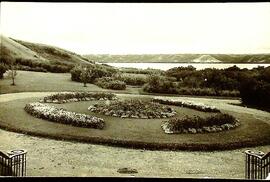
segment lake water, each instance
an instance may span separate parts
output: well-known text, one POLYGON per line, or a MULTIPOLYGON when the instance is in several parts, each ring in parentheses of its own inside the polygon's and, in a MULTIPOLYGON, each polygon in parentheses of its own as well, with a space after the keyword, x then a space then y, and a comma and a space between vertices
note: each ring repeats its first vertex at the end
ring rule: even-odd
POLYGON ((186 67, 190 65, 191 65, 197 69, 197 70, 201 70, 206 68, 210 68, 223 69, 231 67, 235 65, 240 68, 242 69, 244 68, 251 69, 260 66, 268 67, 270 64, 243 64, 225 63, 104 63, 115 67, 122 68, 120 67, 131 68, 135 68, 144 69, 151 68, 156 69, 167 70, 174 67, 181 67, 179 66, 186 67))

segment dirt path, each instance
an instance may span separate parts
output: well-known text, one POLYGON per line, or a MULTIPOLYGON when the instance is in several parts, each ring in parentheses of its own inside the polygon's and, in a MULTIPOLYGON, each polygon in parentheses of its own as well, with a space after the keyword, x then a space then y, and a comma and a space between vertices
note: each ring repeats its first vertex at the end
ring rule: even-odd
MULTIPOLYGON (((0 130, 0 150, 5 151, 15 149, 24 149, 28 150, 28 169, 27 167, 28 176, 131 176, 128 174, 119 174, 117 171, 118 168, 129 167, 137 169, 138 173, 133 176, 162 177, 203 177, 226 178, 244 178, 244 156, 243 152, 245 149, 217 152, 194 152, 180 151, 176 152, 168 151, 149 151, 129 149, 89 144, 74 142, 60 141, 36 137, 0 130)), ((21 99, 29 97, 41 97, 52 93, 36 92, 26 92, 28 93, 5 94, 0 96, 0 102, 6 102, 17 99, 21 99)), ((200 102, 221 106, 220 108, 225 107, 234 110, 239 109, 239 106, 228 105, 226 100, 205 99, 197 98, 200 102)), ((250 114, 255 114, 259 117, 269 117, 269 113, 252 109, 245 109, 250 114)), ((270 150, 270 146, 260 146, 262 147, 251 148, 251 150, 260 150, 265 152, 270 150)), ((183 98, 180 99, 194 100, 194 98, 183 98)), ((236 100, 229 100, 229 102, 240 102, 236 100)))

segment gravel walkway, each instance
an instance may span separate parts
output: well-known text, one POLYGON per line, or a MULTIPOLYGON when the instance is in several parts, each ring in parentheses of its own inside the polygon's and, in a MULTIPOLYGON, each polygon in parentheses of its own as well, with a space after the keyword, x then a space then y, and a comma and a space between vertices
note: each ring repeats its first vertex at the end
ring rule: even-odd
MULTIPOLYGON (((89 144, 74 142, 60 141, 30 136, 22 134, 0 130, 0 150, 5 151, 15 149, 26 149, 28 153, 27 157, 28 161, 27 176, 131 176, 156 177, 202 177, 225 178, 244 178, 244 156, 243 152, 246 148, 237 150, 213 152, 161 151, 138 150, 89 144), (127 167, 137 169, 138 173, 132 174, 119 174, 117 169, 127 167)), ((49 92, 28 92, 22 93, 0 95, 0 103, 7 102, 16 99, 21 99, 29 97, 41 97, 50 94, 49 92)), ((238 111, 239 106, 228 105, 227 102, 240 102, 236 100, 224 100, 193 98, 183 98, 180 99, 196 100, 201 102, 220 106, 220 108, 224 107, 238 111)), ((250 114, 255 114, 259 117, 269 117, 269 113, 253 109, 245 109, 250 114)), ((262 147, 251 148, 251 150, 260 150, 265 152, 270 150, 270 146, 260 146, 262 147)))

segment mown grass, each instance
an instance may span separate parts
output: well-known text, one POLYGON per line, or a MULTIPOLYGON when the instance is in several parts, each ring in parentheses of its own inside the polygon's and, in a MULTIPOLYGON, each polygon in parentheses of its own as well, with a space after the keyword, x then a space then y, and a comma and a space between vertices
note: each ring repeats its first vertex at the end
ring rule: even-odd
POLYGON ((11 79, 6 77, 4 79, 0 79, 0 94, 8 93, 25 92, 38 92, 42 91, 43 92, 66 91, 104 91, 108 92, 127 93, 138 93, 138 89, 130 86, 127 87, 126 90, 119 90, 117 91, 113 90, 103 89, 93 84, 87 84, 87 87, 83 87, 83 83, 82 83, 71 81, 71 77, 70 73, 45 73, 39 72, 21 71, 17 71, 17 75, 15 81, 16 86, 11 86, 11 79))
MULTIPOLYGON (((255 146, 267 144, 270 144, 270 126, 253 116, 253 115, 229 112, 241 121, 241 126, 232 130, 218 133, 198 134, 183 134, 171 135, 165 134, 161 128, 161 122, 165 119, 123 119, 89 112, 87 109, 89 105, 100 101, 87 101, 72 103, 60 104, 62 105, 53 104, 58 107, 62 107, 70 111, 75 111, 79 113, 91 114, 105 119, 106 124, 103 130, 76 127, 52 122, 36 118, 26 113, 23 109, 26 103, 37 101, 40 99, 38 98, 30 98, 17 100, 4 103, 1 103, 0 126, 3 128, 10 130, 29 134, 57 139, 71 140, 85 142, 125 147, 153 149, 178 150, 221 150, 232 149, 242 147, 255 146)), ((212 114, 191 110, 193 109, 174 107, 178 113, 178 117, 197 115, 203 117, 208 116, 212 114)))

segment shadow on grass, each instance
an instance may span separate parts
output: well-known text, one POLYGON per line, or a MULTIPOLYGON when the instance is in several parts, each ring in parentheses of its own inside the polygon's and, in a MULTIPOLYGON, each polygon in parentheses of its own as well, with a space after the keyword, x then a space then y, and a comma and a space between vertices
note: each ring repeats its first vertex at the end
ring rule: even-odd
POLYGON ((229 104, 237 106, 249 108, 254 109, 260 110, 268 112, 270 112, 270 108, 266 108, 253 105, 251 105, 240 103, 227 103, 229 104))

